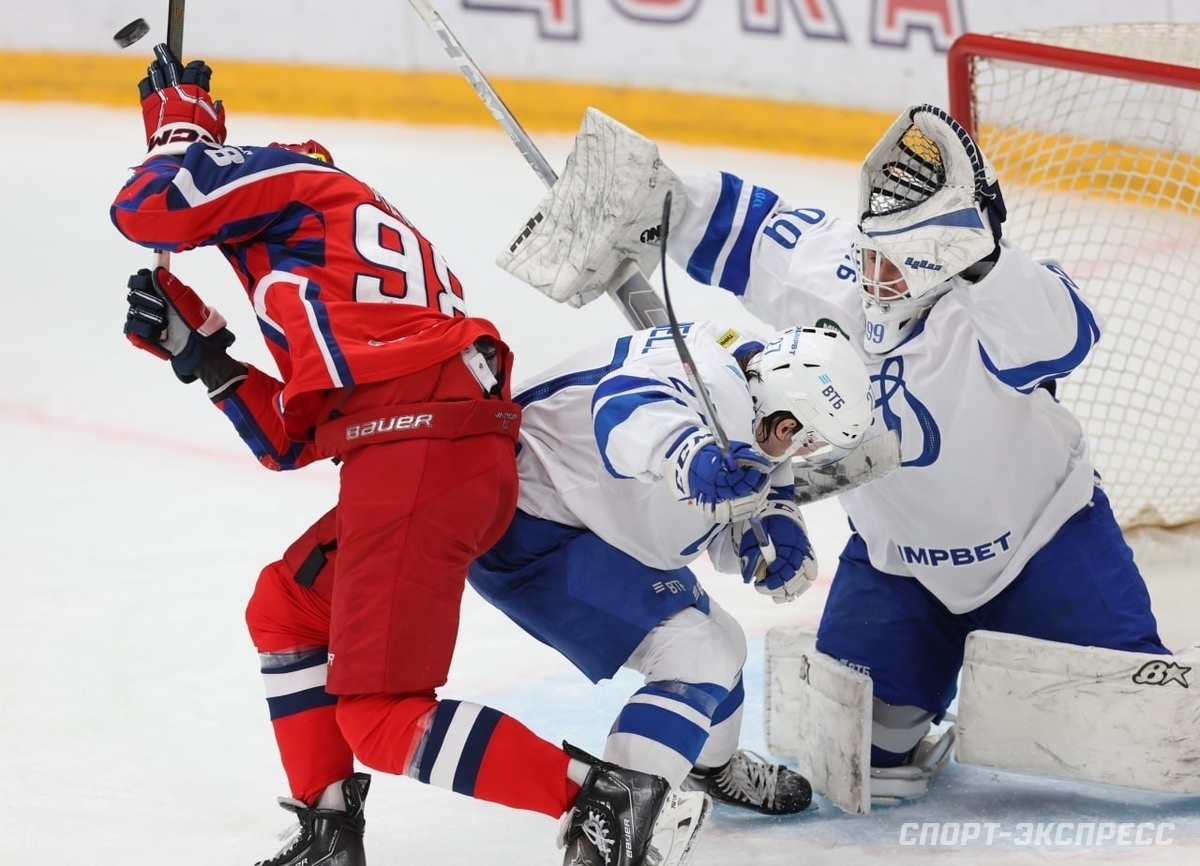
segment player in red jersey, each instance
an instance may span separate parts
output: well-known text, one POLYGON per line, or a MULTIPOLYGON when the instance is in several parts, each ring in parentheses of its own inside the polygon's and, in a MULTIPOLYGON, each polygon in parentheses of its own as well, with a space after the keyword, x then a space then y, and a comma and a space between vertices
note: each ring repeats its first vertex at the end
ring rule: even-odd
POLYGON ((233 337, 221 316, 161 267, 131 277, 126 335, 136 346, 170 361, 178 379, 201 382, 264 466, 279 471, 334 457, 341 465, 337 506, 260 575, 246 618, 260 655, 274 731, 293 796, 282 804, 299 817, 300 831, 268 865, 364 864, 362 806, 370 778, 354 771, 354 761, 482 799, 567 819, 564 832, 567 862, 638 865, 649 859, 681 863, 702 816, 703 795, 676 793, 659 777, 624 770, 552 745, 500 711, 464 701, 438 700, 454 650, 467 565, 499 538, 515 509, 517 480, 514 446, 521 412, 509 395, 510 353, 491 322, 466 315, 462 286, 424 236, 372 188, 339 169, 318 143, 237 147, 225 144, 225 115, 208 93, 212 70, 200 60, 183 67, 162 44, 140 89, 149 154, 115 198, 110 215, 120 232, 140 245, 169 252, 216 245, 238 276, 283 381, 227 355, 233 337))

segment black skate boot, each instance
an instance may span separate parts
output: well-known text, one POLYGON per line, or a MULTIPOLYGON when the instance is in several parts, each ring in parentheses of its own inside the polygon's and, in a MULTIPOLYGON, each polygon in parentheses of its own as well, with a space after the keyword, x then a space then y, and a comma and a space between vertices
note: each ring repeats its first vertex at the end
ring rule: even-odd
POLYGON ((364 823, 363 806, 370 784, 370 775, 356 772, 342 782, 342 792, 346 802, 346 811, 310 808, 300 801, 287 798, 279 798, 280 806, 297 815, 298 827, 280 852, 273 858, 259 862, 255 866, 366 866, 363 844, 364 823))
POLYGON ((699 790, 707 792, 715 801, 751 809, 766 815, 786 815, 801 812, 809 807, 812 797, 811 785, 803 776, 781 765, 773 765, 757 754, 744 750, 737 750, 725 765, 712 769, 693 769, 683 786, 686 790, 699 790))
POLYGON ((682 866, 690 854, 693 843, 711 808, 711 800, 702 792, 673 791, 665 779, 600 761, 568 744, 563 744, 569 755, 593 765, 571 811, 564 816, 560 846, 565 847, 564 866, 682 866))

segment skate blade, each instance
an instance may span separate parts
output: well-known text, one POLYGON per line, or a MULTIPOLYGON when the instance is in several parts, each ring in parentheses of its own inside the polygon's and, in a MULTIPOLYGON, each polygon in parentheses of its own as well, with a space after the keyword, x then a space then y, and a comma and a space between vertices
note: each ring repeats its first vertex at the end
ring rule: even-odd
POLYGON ((712 810, 712 800, 706 793, 672 791, 661 809, 643 862, 647 866, 682 866, 687 862, 696 840, 712 810))

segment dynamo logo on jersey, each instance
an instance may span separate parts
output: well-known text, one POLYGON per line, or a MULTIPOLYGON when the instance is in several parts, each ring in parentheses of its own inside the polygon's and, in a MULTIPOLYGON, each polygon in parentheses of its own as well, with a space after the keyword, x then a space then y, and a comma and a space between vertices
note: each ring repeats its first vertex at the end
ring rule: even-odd
POLYGON ((940 455, 941 436, 939 427, 928 407, 909 390, 904 378, 904 356, 885 358, 878 372, 870 377, 878 396, 876 406, 879 410, 886 429, 899 435, 903 446, 904 441, 903 428, 907 424, 914 434, 911 438, 921 443, 921 452, 915 457, 902 459, 901 467, 932 465, 940 455))

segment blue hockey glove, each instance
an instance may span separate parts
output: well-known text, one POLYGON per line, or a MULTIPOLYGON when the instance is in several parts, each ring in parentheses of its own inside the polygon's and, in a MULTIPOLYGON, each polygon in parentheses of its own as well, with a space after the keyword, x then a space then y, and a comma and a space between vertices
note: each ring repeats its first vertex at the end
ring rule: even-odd
POLYGON ((792 601, 808 589, 817 575, 817 565, 802 516, 792 497, 791 487, 775 489, 759 515, 762 526, 774 550, 774 558, 764 564, 760 542, 748 521, 742 530, 739 554, 744 582, 753 583, 758 592, 771 596, 777 604, 792 601))
POLYGON ((724 454, 708 431, 695 430, 668 458, 669 476, 678 498, 693 503, 720 524, 747 518, 758 511, 765 501, 772 469, 770 461, 749 443, 731 441, 729 455, 724 454))

